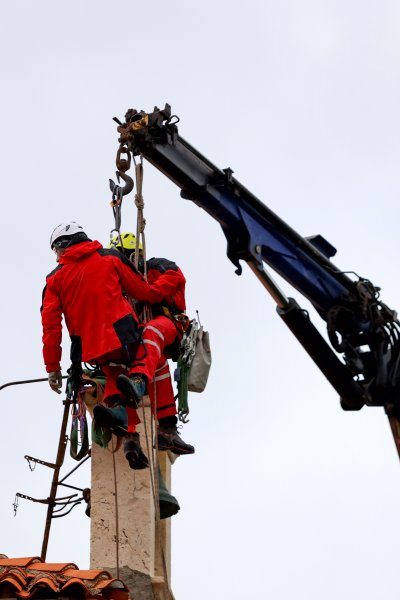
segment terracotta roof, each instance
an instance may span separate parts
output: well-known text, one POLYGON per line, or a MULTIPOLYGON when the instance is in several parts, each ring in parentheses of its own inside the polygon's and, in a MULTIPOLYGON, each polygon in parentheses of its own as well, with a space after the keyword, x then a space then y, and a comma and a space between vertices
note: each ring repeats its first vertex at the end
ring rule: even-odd
POLYGON ((39 557, 10 558, 0 553, 0 598, 15 597, 23 599, 32 598, 56 598, 61 596, 65 598, 73 598, 108 600, 128 600, 129 595, 127 588, 123 582, 117 579, 113 579, 107 571, 101 570, 79 570, 74 563, 43 563, 39 557))

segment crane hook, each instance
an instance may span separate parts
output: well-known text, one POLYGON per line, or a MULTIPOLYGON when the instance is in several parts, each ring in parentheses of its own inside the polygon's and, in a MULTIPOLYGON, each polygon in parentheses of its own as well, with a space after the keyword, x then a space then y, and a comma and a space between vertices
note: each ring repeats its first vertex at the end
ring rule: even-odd
POLYGON ((120 198, 128 194, 133 190, 134 186, 134 181, 130 176, 125 173, 120 171, 116 171, 116 175, 119 184, 121 178, 125 183, 125 185, 121 187, 121 186, 117 184, 110 178, 109 181, 110 189, 113 195, 113 200, 120 198))

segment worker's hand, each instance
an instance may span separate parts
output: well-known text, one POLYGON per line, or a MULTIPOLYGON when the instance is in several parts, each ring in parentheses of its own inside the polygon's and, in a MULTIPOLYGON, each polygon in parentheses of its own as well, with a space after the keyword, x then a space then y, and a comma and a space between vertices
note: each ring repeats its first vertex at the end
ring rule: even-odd
POLYGON ((61 394, 62 380, 62 375, 61 371, 54 371, 56 372, 52 372, 48 373, 48 381, 50 386, 52 390, 59 394, 61 394))

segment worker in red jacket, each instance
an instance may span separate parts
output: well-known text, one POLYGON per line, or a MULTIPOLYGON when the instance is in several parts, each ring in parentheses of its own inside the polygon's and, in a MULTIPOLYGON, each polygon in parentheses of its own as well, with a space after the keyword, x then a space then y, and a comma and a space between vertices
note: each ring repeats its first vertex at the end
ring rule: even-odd
MULTIPOLYGON (((169 367, 167 358, 177 358, 179 354, 179 348, 182 335, 182 327, 181 318, 187 320, 184 314, 186 309, 185 300, 185 287, 186 281, 182 272, 174 262, 164 258, 152 258, 145 263, 141 254, 139 264, 139 270, 143 272, 146 265, 147 280, 153 292, 153 298, 156 293, 162 300, 151 304, 152 319, 144 324, 141 343, 143 350, 139 348, 130 373, 131 378, 136 373, 136 382, 141 381, 143 388, 147 390, 159 424, 158 435, 158 449, 163 450, 170 450, 177 454, 194 454, 194 447, 182 440, 177 431, 177 412, 169 367)), ((117 247, 132 263, 133 256, 136 246, 136 236, 131 233, 123 233, 120 237, 116 236, 108 247, 117 247)), ((130 422, 134 421, 135 417, 131 415, 130 422)), ((128 378, 122 374, 121 379, 128 378)))
MULTIPOLYGON (((130 404, 135 409, 144 392, 146 383, 142 377, 137 377, 137 371, 132 369, 132 362, 142 334, 135 311, 123 294, 123 290, 138 300, 156 302, 162 300, 162 293, 152 288, 129 261, 116 250, 103 248, 99 242, 90 240, 79 224, 72 222, 57 226, 51 236, 50 244, 56 255, 58 266, 47 278, 42 301, 43 353, 50 386, 59 394, 62 380, 60 367, 62 327, 61 320, 63 314, 71 339, 71 362, 76 365, 83 361, 101 367, 107 376, 105 395, 108 407, 97 405, 95 411, 95 419, 101 424, 106 421, 116 433, 124 435, 127 430, 128 422, 126 406, 130 404), (125 370, 126 376, 121 374, 121 368, 125 370)), ((149 464, 141 448, 138 434, 133 431, 131 436, 125 440, 127 458, 132 468, 144 468, 149 464)), ((144 356, 144 369, 148 369, 148 357, 144 356)))

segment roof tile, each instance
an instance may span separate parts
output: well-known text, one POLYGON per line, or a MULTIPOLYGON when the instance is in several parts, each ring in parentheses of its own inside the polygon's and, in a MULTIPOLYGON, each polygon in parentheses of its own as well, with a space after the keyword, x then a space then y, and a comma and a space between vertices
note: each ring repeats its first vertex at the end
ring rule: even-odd
POLYGON ((3 554, 0 554, 0 567, 5 566, 17 566, 26 567, 30 564, 35 562, 40 563, 41 559, 37 557, 10 558, 3 554))
POLYGON ((29 569, 33 569, 48 572, 62 573, 68 569, 77 569, 76 565, 72 563, 47 563, 39 562, 32 565, 29 569))
POLYGON ((126 586, 122 581, 113 578, 106 570, 81 570, 73 563, 43 563, 39 557, 10 558, 0 554, 0 597, 4 597, 4 593, 23 599, 47 597, 52 596, 75 597, 78 589, 79 595, 86 599, 128 600, 128 591, 126 586))

